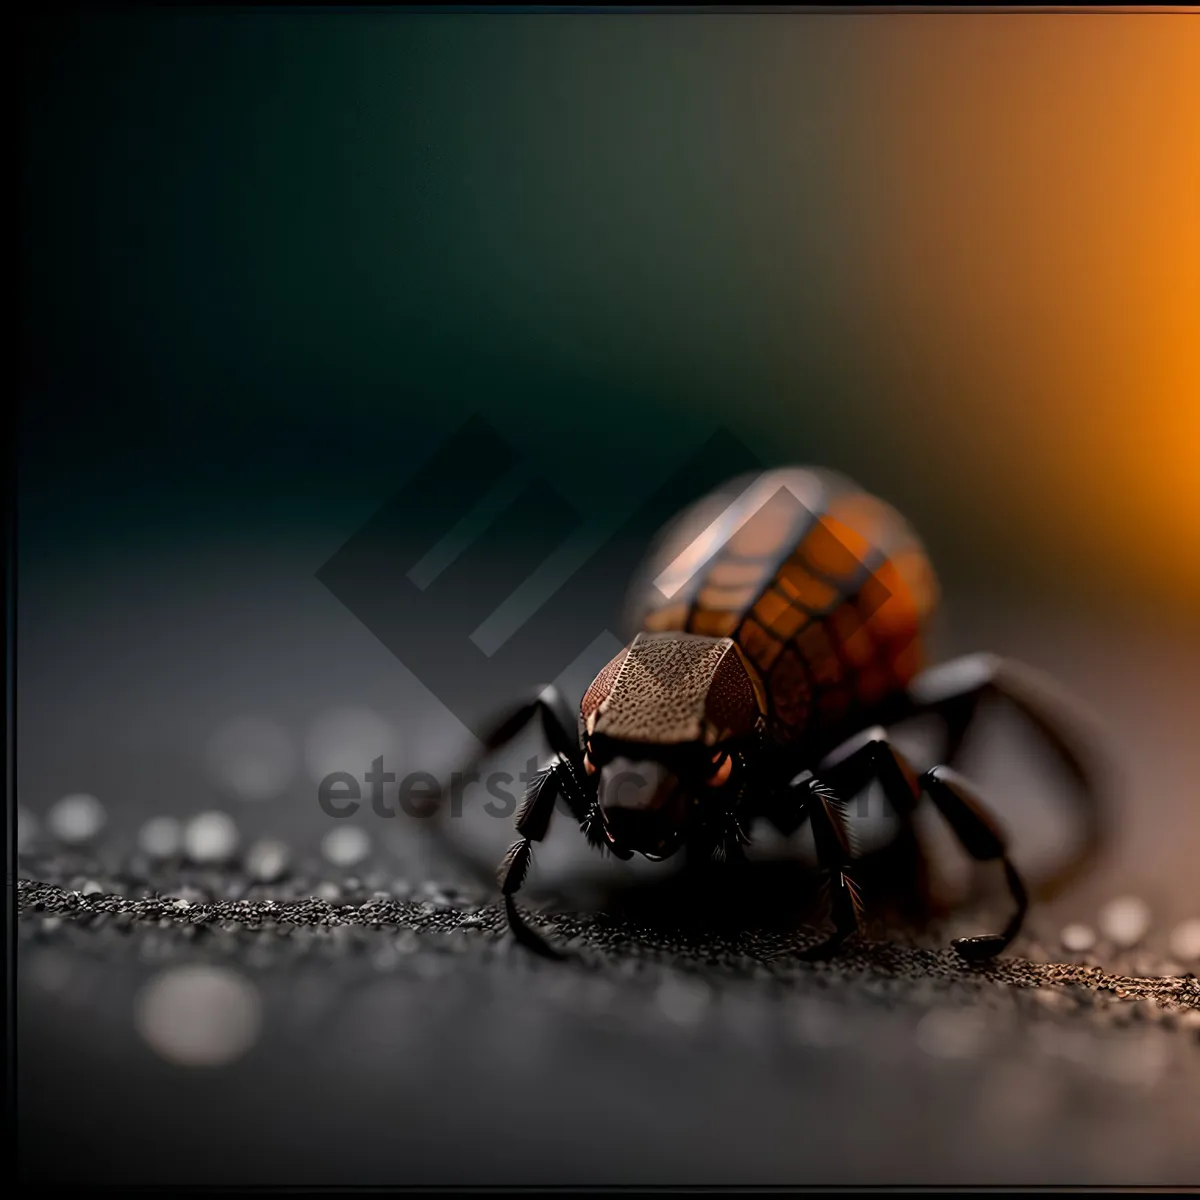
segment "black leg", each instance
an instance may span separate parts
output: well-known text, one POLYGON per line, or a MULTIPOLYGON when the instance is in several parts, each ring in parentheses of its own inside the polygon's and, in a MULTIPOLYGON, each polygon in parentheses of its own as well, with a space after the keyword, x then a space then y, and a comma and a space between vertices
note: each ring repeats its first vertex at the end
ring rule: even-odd
POLYGON ((537 774, 531 782, 515 820, 515 827, 519 837, 506 854, 497 872, 497 877, 504 899, 509 926, 518 942, 543 956, 559 959, 567 956, 552 947, 522 919, 516 908, 514 897, 524 881, 532 861, 532 844, 544 839, 549 829, 556 800, 562 796, 582 826, 595 818, 595 792, 582 768, 570 760, 560 756, 549 766, 537 774))
POLYGON ((982 961, 994 957, 1008 947, 1020 930, 1028 908, 1028 898, 1021 879, 1006 853, 1006 841, 994 818, 966 780, 947 766, 937 766, 921 777, 923 786, 967 852, 978 861, 1001 860, 1010 891, 1016 904, 1016 910, 1002 934, 957 939, 951 944, 964 957, 972 961, 982 961))
POLYGON ((839 795, 852 799, 862 794, 871 782, 879 781, 885 795, 902 822, 908 824, 920 798, 920 789, 916 770, 903 754, 893 745, 887 732, 881 725, 864 730, 831 751, 819 764, 819 773, 839 795))
POLYGON ((576 718, 571 708, 556 688, 550 685, 541 690, 538 695, 514 708, 497 720, 483 740, 483 748, 471 761, 472 768, 478 766, 486 755, 492 753, 514 739, 534 718, 540 718, 543 730, 552 751, 556 754, 569 758, 578 754, 578 740, 575 730, 576 718))
MULTIPOLYGON (((921 793, 915 769, 902 757, 893 754, 889 735, 885 728, 877 725, 862 731, 833 749, 819 764, 820 775, 846 803, 848 812, 852 802, 862 815, 866 790, 872 782, 878 782, 900 825, 897 835, 871 855, 878 865, 888 873, 890 898, 897 910, 913 923, 918 923, 929 915, 931 901, 926 846, 914 819, 921 793)), ((858 857, 854 822, 846 822, 852 849, 858 857)))
MULTIPOLYGON (((543 732, 553 753, 569 761, 581 763, 581 756, 574 727, 575 718, 569 705, 553 685, 543 688, 537 696, 513 708, 497 720, 482 741, 482 746, 467 762, 458 774, 459 778, 465 780, 476 774, 488 756, 512 741, 535 719, 540 719, 543 732)), ((458 842, 449 835, 446 824, 447 805, 443 802, 433 811, 432 832, 442 847, 481 882, 491 881, 493 875, 492 869, 466 852, 458 842)))
POLYGON ((905 824, 910 826, 917 801, 922 792, 927 792, 967 853, 978 861, 1000 860, 1017 910, 1002 934, 955 940, 953 946, 961 954, 974 962, 992 957, 1006 949, 1021 928, 1028 906, 1027 892, 1018 873, 1007 856, 1006 840, 993 816, 968 783, 949 767, 939 766, 918 776, 914 767, 900 751, 892 745, 885 730, 875 726, 834 750, 819 766, 823 777, 843 796, 856 796, 873 780, 879 780, 890 803, 905 824))
POLYGON ((860 928, 861 898, 851 872, 852 847, 845 819, 843 802, 828 785, 808 772, 803 772, 791 781, 773 808, 781 823, 798 829, 806 816, 812 826, 818 861, 828 873, 831 912, 835 929, 830 937, 803 952, 800 957, 811 960, 829 958, 860 928), (792 823, 782 815, 787 806, 804 815, 792 823))
POLYGON ((1093 859, 1104 841, 1105 813, 1098 782, 1100 774, 1093 761, 1095 750, 1087 747, 1096 740, 1085 732, 1093 723, 1053 681, 1023 663, 983 653, 956 659, 921 672, 909 686, 909 700, 913 713, 934 713, 945 721, 946 739, 942 761, 956 768, 962 748, 983 700, 991 695, 1011 705, 1036 732, 1073 780, 1072 797, 1076 803, 1082 829, 1080 841, 1074 852, 1038 890, 1048 896, 1057 891, 1093 859))
POLYGON ((913 834, 912 817, 919 794, 912 766, 890 745, 886 731, 880 726, 865 731, 836 748, 819 765, 821 783, 812 784, 814 798, 808 806, 818 853, 827 862, 840 850, 841 860, 832 867, 834 910, 837 931, 827 943, 808 952, 810 956, 822 956, 835 950, 859 927, 862 906, 859 892, 849 872, 848 864, 857 854, 852 824, 847 817, 849 803, 863 792, 872 781, 877 779, 908 833, 913 834), (822 856, 821 841, 826 841, 827 851, 822 856), (836 833, 838 846, 833 845, 831 836, 836 833))

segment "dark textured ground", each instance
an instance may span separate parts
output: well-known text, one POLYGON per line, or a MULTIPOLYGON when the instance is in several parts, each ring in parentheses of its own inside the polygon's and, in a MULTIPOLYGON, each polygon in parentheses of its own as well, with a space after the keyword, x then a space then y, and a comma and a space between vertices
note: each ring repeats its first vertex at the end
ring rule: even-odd
MULTIPOLYGON (((339 868, 317 849, 333 825, 306 793, 259 805, 218 800, 185 751, 145 740, 158 717, 145 692, 153 664, 109 662, 107 642, 34 680, 23 726, 20 796, 42 827, 19 860, 17 974, 21 1173, 30 1180, 291 1184, 664 1184, 1195 1185, 1200 1176, 1200 965, 1170 950, 1170 931, 1200 913, 1195 802, 1199 747, 1190 733, 1196 654, 1166 639, 1117 637, 1015 619, 973 629, 970 642, 1035 661, 1092 702, 1111 732, 1107 747, 1116 764, 1111 845, 1091 875, 1051 902, 1038 902, 1011 954, 987 969, 966 968, 946 946, 954 934, 992 929, 1005 915, 999 896, 913 932, 874 905, 867 940, 828 965, 801 962, 794 952, 811 941, 811 877, 803 865, 759 862, 733 908, 660 869, 598 877, 589 891, 566 891, 590 858, 570 829, 557 827, 539 852, 524 905, 574 956, 564 965, 535 960, 502 936, 493 893, 458 875, 403 820, 358 822, 372 841, 360 864, 339 868), (219 806, 234 814, 246 848, 264 834, 289 843, 289 866, 277 883, 252 883, 238 856, 218 868, 152 860, 134 849, 139 823, 158 813, 180 816, 219 806), (1143 898, 1153 919, 1136 946, 1066 951, 1059 934, 1072 921, 1099 928, 1102 905, 1120 894, 1143 898), (110 820, 89 848, 69 851, 48 834, 52 802, 81 785, 105 799, 110 820), (111 702, 72 706, 79 689, 96 680, 131 681, 111 702)), ((1028 868, 1053 839, 1054 783, 1036 786, 1036 764, 999 733, 998 750, 970 768, 1000 802, 1018 861, 1028 868)), ((379 661, 375 646, 344 647, 332 639, 326 656, 348 676, 379 661)), ((168 715, 176 727, 185 701, 201 734, 218 718, 187 693, 168 715)), ((476 839, 492 862, 510 839, 505 821, 476 839)), ((247 660, 230 688, 276 678, 247 660)))
MULTIPOLYGON (((566 965, 534 960, 502 935, 503 913, 466 892, 427 886, 404 900, 353 881, 335 891, 300 881, 264 889, 231 870, 193 874, 186 901, 127 870, 79 891, 25 880, 18 887, 28 1173, 68 1180, 94 1179, 98 1164, 125 1182, 189 1180, 193 1182, 514 1183, 1187 1183, 1195 1180, 1200 1109, 1200 979, 1147 971, 1146 954, 1054 961, 1037 945, 985 968, 969 968, 938 942, 953 930, 931 926, 918 940, 863 941, 831 963, 809 964, 796 957, 815 931, 765 928, 698 933, 657 898, 638 915, 549 915, 542 927, 574 953, 566 965), (261 1038, 227 1066, 192 1068, 158 1060, 128 1027, 149 980, 196 961, 238 974, 261 1005, 261 1038), (50 1075, 34 1061, 54 1043, 58 1070, 50 1075), (333 899, 297 898, 318 889, 333 899)), ((97 863, 60 857, 41 869, 101 874, 97 863)))

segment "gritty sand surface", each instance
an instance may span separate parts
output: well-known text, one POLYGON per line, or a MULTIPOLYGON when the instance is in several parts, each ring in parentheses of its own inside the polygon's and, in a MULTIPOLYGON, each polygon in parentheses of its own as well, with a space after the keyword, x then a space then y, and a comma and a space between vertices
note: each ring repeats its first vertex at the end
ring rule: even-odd
POLYGON ((24 881, 18 885, 24 1168, 29 1177, 133 1182, 430 1184, 843 1183, 1183 1185, 1196 1182, 1200 1106, 1200 979, 1156 955, 1104 945, 1086 955, 1021 940, 1019 952, 985 968, 966 967, 945 945, 946 926, 854 944, 828 964, 799 959, 815 929, 695 927, 663 893, 639 915, 543 913, 540 928, 571 953, 564 964, 533 958, 503 934, 503 915, 490 898, 451 885, 369 892, 363 882, 263 887, 228 869, 192 875, 182 900, 157 887, 120 884, 125 896, 24 881), (167 997, 175 994, 212 996, 195 1011, 167 997))
MULTIPOLYGON (((59 734, 70 679, 45 679, 46 706, 26 708, 20 770, 24 784, 16 930, 21 1172, 27 1180, 140 1184, 817 1184, 1190 1186, 1200 1179, 1200 1012, 1193 921, 1200 916, 1196 796, 1200 749, 1190 729, 1196 662, 1171 641, 1097 635, 1010 618, 976 628, 968 641, 1037 662, 1094 703, 1111 733, 1105 745, 1118 766, 1110 846, 1091 874, 1053 900, 1038 902, 1012 951, 988 969, 967 968, 946 947, 951 936, 995 930, 1008 914, 991 876, 978 904, 912 927, 870 903, 866 940, 827 964, 804 963, 796 952, 815 940, 808 868, 761 862, 727 898, 653 871, 571 892, 583 851, 576 831, 557 828, 539 851, 523 906, 572 957, 563 964, 533 958, 504 935, 494 892, 418 843, 399 821, 363 822, 359 835, 336 833, 307 798, 226 807, 234 822, 196 816, 214 807, 213 794, 187 756, 111 751, 103 707, 75 725, 69 757, 59 734), (107 823, 85 802, 59 807, 81 782, 104 799, 107 823)), ((1017 858, 1031 872, 1039 849, 1053 844, 1054 787, 1034 789, 1025 751, 1011 741, 970 768, 998 800, 1017 858)), ((152 721, 134 690, 114 712, 132 730, 152 721)), ((492 822, 481 857, 494 863, 511 836, 506 822, 492 822)), ((124 679, 107 659, 69 667, 124 679)))

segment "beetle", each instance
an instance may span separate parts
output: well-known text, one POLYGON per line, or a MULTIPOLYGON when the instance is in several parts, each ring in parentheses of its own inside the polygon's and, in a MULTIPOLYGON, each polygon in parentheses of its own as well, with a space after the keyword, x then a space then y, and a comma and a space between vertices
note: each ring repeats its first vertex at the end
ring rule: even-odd
POLYGON ((511 930, 523 945, 554 958, 562 955, 523 921, 514 901, 531 865, 533 845, 546 837, 557 802, 563 800, 592 846, 626 860, 637 854, 658 862, 679 853, 724 863, 743 857, 752 823, 762 817, 788 836, 808 822, 819 862, 828 874, 833 932, 805 955, 828 958, 861 927, 862 905, 855 877, 848 803, 876 782, 909 833, 919 801, 927 796, 971 859, 1001 865, 1015 911, 1002 932, 953 940, 962 958, 979 963, 1000 954, 1019 933, 1030 903, 1026 886, 1010 858, 1003 828, 975 786, 954 767, 985 696, 1001 697, 1022 715, 1071 775, 1085 819, 1077 867, 1098 848, 1101 828, 1094 773, 1079 737, 1078 712, 1050 680, 1023 663, 983 653, 929 666, 925 642, 941 590, 922 541, 898 510, 837 472, 817 467, 787 467, 741 475, 689 506, 664 528, 629 586, 625 608, 631 639, 599 672, 573 711, 552 687, 519 704, 494 724, 479 757, 492 753, 538 719, 554 756, 532 779, 514 818, 517 836, 496 873, 511 930), (893 741, 888 727, 926 713, 942 719, 943 751, 936 765, 921 771, 893 741), (658 783, 636 794, 607 785, 621 762, 653 767, 658 783))

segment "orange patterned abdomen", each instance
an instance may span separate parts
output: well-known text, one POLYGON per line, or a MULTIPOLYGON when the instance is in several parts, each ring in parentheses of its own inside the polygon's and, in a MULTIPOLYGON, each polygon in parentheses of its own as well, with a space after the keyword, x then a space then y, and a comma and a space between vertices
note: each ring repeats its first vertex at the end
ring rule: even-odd
POLYGON ((892 507, 830 471, 790 468, 740 478, 686 510, 664 533, 630 595, 632 624, 647 631, 677 631, 732 637, 763 678, 774 739, 787 743, 821 726, 834 726, 906 685, 924 664, 923 636, 926 622, 937 602, 938 587, 922 545, 908 524, 892 507))

